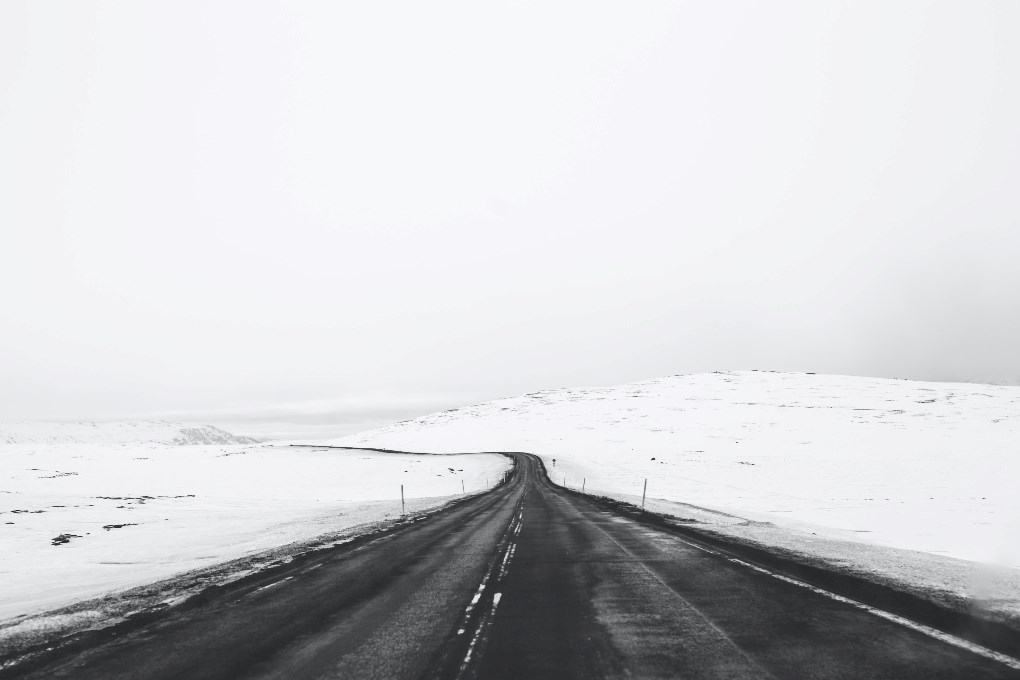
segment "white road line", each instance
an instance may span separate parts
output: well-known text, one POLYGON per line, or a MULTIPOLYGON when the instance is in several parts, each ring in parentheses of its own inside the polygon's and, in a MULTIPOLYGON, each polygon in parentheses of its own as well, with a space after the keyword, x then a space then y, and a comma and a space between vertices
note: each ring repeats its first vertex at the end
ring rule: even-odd
POLYGON ((289 576, 280 580, 258 588, 252 592, 257 592, 273 587, 293 578, 293 576, 289 576))
POLYGON ((497 607, 501 599, 501 593, 498 592, 494 594, 491 609, 482 618, 473 636, 467 652, 462 662, 460 672, 462 674, 469 664, 476 647, 487 625, 494 615, 497 607))
POLYGON ((733 557, 725 557, 731 562, 742 565, 785 582, 801 587, 834 600, 851 605, 857 608, 924 634, 946 643, 999 662, 1014 670, 1020 670, 1020 660, 942 631, 846 597, 795 579, 778 574, 758 566, 733 557))
MULTIPOLYGON (((1003 664, 1014 670, 1020 670, 1020 659, 1004 654, 967 640, 887 611, 879 609, 858 601, 783 575, 680 538, 673 536, 679 542, 702 552, 723 558, 733 563, 739 564, 788 583, 802 587, 829 598, 849 605, 916 631, 938 640, 1003 664)), ((615 518, 622 523, 629 523, 634 521, 624 518, 615 518)))
MULTIPOLYGON (((464 635, 469 627, 473 610, 480 600, 481 595, 489 580, 491 574, 496 573, 495 582, 499 581, 505 574, 508 563, 512 559, 516 546, 512 539, 520 532, 523 515, 523 502, 527 494, 526 490, 518 501, 520 509, 511 516, 511 520, 498 545, 507 542, 498 573, 494 572, 496 563, 499 558, 497 553, 490 562, 482 581, 471 602, 466 609, 461 627, 457 631, 457 635, 464 635)), ((467 651, 466 655, 462 661, 458 677, 462 675, 468 666, 485 629, 490 623, 501 598, 501 593, 497 592, 493 596, 492 602, 489 610, 481 614, 467 651)))
POLYGON ((516 544, 511 544, 504 558, 497 580, 501 580, 506 574, 509 563, 515 553, 516 549, 516 544))
POLYGON ((516 544, 514 543, 510 543, 507 549, 501 566, 505 567, 512 554, 516 544))
POLYGON ((677 541, 706 553, 714 555, 785 582, 801 587, 834 600, 844 603, 890 621, 894 622, 938 640, 1001 663, 1014 670, 1020 670, 1020 659, 992 650, 978 644, 886 611, 798 580, 788 577, 728 555, 701 546, 677 537, 677 541))

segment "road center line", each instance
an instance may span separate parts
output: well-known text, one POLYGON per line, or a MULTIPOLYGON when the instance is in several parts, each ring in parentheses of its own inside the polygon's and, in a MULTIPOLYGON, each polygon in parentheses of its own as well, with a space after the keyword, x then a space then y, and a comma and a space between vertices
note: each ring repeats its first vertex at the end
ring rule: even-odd
MULTIPOLYGON (((494 576, 493 582, 498 583, 505 575, 507 567, 515 552, 516 544, 513 539, 519 534, 523 521, 523 505, 528 492, 526 490, 520 498, 506 530, 496 545, 505 546, 497 551, 489 565, 479 587, 465 611, 462 624, 456 632, 457 636, 463 635, 470 629, 475 607, 479 603, 490 576, 494 576)), ((476 652, 480 653, 485 631, 491 623, 502 596, 502 592, 495 592, 492 597, 488 610, 483 612, 478 619, 466 653, 461 663, 457 678, 462 677, 476 652)))

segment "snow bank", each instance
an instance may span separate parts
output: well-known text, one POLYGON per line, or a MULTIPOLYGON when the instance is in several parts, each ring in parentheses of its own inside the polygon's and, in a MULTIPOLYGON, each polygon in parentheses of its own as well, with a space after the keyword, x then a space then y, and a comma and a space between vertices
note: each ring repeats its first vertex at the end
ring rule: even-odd
MULTIPOLYGON (((974 563, 1020 567, 1020 497, 1015 493, 1020 475, 1020 388, 1012 387, 749 371, 678 376, 615 387, 545 391, 431 415, 341 439, 334 443, 423 451, 524 450, 541 455, 556 482, 625 500, 639 499, 646 479, 650 498, 683 503, 736 516, 738 523, 769 523, 773 540, 782 528, 787 534, 924 553, 974 563)), ((1014 593, 1012 606, 1020 606, 1020 593, 1014 593)))
POLYGON ((494 483, 509 465, 509 459, 498 455, 438 457, 261 445, 174 447, 151 443, 142 445, 0 445, 3 472, 0 478, 0 620, 59 607, 74 601, 94 597, 331 532, 400 516, 400 484, 404 485, 410 511, 434 507, 467 493, 477 492, 494 483))

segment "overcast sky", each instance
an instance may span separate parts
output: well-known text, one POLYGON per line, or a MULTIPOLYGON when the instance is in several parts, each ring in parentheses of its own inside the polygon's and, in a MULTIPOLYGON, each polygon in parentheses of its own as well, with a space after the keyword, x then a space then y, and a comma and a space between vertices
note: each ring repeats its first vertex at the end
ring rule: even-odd
POLYGON ((1020 3, 1012 1, 594 2, 50 2, 3 0, 0 20, 0 419, 126 417, 181 414, 217 421, 291 419, 327 426, 385 420, 540 388, 618 383, 677 373, 752 368, 936 379, 1016 379, 1020 368, 1020 3))

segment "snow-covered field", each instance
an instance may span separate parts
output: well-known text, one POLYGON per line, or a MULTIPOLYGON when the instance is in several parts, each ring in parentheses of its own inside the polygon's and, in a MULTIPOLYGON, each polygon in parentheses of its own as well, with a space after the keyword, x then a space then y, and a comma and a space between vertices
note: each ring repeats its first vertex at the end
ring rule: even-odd
MULTIPOLYGON (((988 609, 1020 621, 1020 388, 762 372, 739 372, 678 376, 617 387, 547 391, 439 413, 326 443, 437 453, 520 450, 541 454, 556 482, 637 503, 647 478, 649 509, 693 520, 709 530, 817 558, 825 563, 948 599, 989 602, 988 609)), ((217 429, 168 423, 40 426, 0 423, 0 510, 0 622, 273 548, 397 516, 401 483, 406 487, 409 511, 438 506, 461 493, 478 491, 494 481, 509 464, 500 456, 429 457, 253 444, 217 429)))
POLYGON ((66 442, 0 444, 0 620, 42 611, 215 564, 277 546, 400 516, 400 484, 404 484, 409 512, 435 507, 463 494, 478 492, 495 481, 510 464, 507 458, 498 455, 439 457, 247 444, 181 445, 140 441, 124 432, 170 442, 194 437, 201 441, 213 428, 179 428, 174 425, 97 427, 85 444, 66 443, 81 434, 66 428, 46 432, 38 426, 0 424, 0 442, 30 437, 32 442, 66 442))
MULTIPOLYGON (((555 482, 639 503, 646 478, 649 498, 663 504, 661 511, 697 519, 724 533, 757 535, 762 542, 788 542, 810 552, 811 543, 849 546, 841 560, 853 562, 851 554, 886 555, 886 562, 913 561, 912 572, 924 571, 919 564, 985 564, 1020 567, 1020 388, 1013 387, 748 371, 678 376, 609 388, 552 390, 448 411, 339 439, 335 443, 430 452, 520 450, 541 454, 555 482)), ((874 569, 881 558, 869 559, 861 568, 874 569)), ((1017 581, 1017 569, 1009 569, 1005 580, 1017 581)), ((967 580, 958 574, 942 580, 967 580)))

